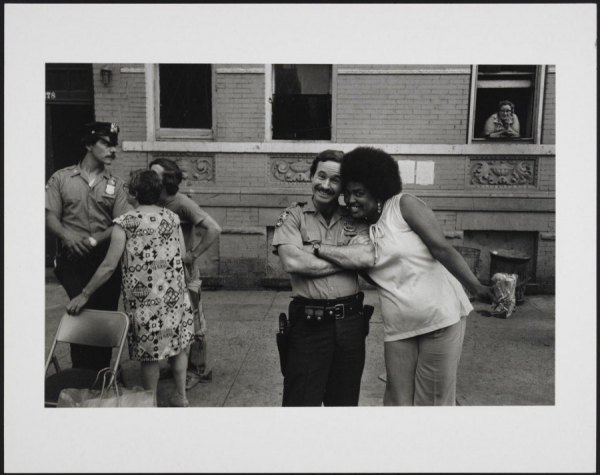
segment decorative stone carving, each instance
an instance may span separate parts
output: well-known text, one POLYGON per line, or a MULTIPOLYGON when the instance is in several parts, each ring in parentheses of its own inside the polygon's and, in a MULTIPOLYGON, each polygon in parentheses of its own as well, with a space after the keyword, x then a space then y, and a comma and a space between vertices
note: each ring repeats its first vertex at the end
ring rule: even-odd
POLYGON ((520 188, 528 188, 536 186, 537 165, 537 159, 533 157, 522 158, 506 157, 476 157, 469 159, 469 167, 467 179, 469 185, 477 187, 520 188))
POLYGON ((270 157, 271 165, 271 174, 275 181, 286 183, 310 183, 310 167, 314 158, 313 156, 305 155, 293 155, 295 156, 275 157, 270 157))
POLYGON ((182 171, 183 179, 182 184, 189 186, 210 183, 214 183, 214 156, 209 154, 181 152, 170 152, 164 153, 154 154, 154 158, 166 158, 175 161, 182 171))

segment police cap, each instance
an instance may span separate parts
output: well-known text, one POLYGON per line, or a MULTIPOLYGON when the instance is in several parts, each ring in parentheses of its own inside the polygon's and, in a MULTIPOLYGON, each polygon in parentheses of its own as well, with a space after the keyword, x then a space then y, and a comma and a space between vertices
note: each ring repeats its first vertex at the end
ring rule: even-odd
POLYGON ((118 134, 120 130, 116 123, 102 122, 93 122, 83 126, 81 136, 83 140, 89 137, 100 137, 98 136, 108 137, 112 145, 118 145, 118 134))

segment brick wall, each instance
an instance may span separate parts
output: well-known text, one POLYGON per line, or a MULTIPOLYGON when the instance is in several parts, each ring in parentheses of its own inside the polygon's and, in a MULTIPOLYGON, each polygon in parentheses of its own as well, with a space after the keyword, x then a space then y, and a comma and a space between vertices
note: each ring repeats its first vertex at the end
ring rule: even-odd
POLYGON ((226 217, 225 224, 229 226, 234 226, 238 227, 245 226, 258 226, 259 222, 259 208, 237 207, 229 207, 226 211, 226 217))
POLYGON ((554 192, 556 189, 556 176, 555 163, 556 161, 554 157, 540 157, 538 162, 539 168, 539 172, 538 179, 539 177, 538 189, 541 191, 545 191, 554 192))
POLYGON ((556 73, 547 73, 544 97, 542 127, 542 138, 541 142, 544 144, 555 144, 555 136, 556 128, 555 124, 556 108, 556 73))
POLYGON ((135 153, 129 152, 125 153, 117 149, 117 160, 115 160, 111 166, 111 171, 122 178, 127 180, 131 171, 143 168, 147 168, 149 161, 147 153, 135 153))
POLYGON ((265 137, 265 81, 264 74, 218 74, 216 75, 217 87, 217 96, 216 100, 217 108, 217 137, 219 141, 245 142, 243 141, 263 141, 265 137))
MULTIPOLYGON (((545 237, 544 233, 540 233, 540 238, 538 242, 537 253, 536 283, 545 286, 553 287, 555 283, 555 257, 556 251, 555 240, 552 238, 545 237)), ((548 291, 551 289, 543 289, 548 291)))
POLYGON ((120 141, 137 141, 146 140, 146 90, 144 73, 132 73, 122 72, 121 69, 126 68, 144 69, 144 64, 111 64, 112 74, 111 84, 107 86, 102 85, 100 78, 100 70, 103 65, 94 63, 94 96, 96 121, 117 122, 121 128, 120 141))
POLYGON ((428 156, 424 155, 414 156, 404 155, 406 156, 394 156, 398 160, 410 160, 415 161, 415 174, 417 162, 434 162, 434 180, 432 184, 425 185, 409 182, 409 177, 401 177, 403 181, 403 189, 412 192, 418 192, 420 190, 460 190, 465 188, 465 168, 467 164, 466 160, 464 156, 428 156))
POLYGON ((435 212, 435 215, 443 231, 455 231, 457 228, 457 212, 435 212))
POLYGON ((465 143, 468 117, 469 75, 339 75, 337 79, 337 99, 336 113, 337 141, 342 142, 452 144, 465 143))
POLYGON ((120 177, 127 179, 130 171, 141 168, 146 168, 148 164, 148 153, 139 153, 123 152, 121 146, 124 141, 135 141, 146 140, 146 97, 145 74, 138 72, 123 72, 123 68, 139 70, 144 70, 144 64, 108 64, 112 71, 111 84, 105 87, 101 82, 100 70, 104 64, 94 64, 93 68, 95 115, 96 121, 111 122, 116 122, 120 128, 119 141, 120 145, 117 149, 117 160, 113 163, 111 170, 120 177))
POLYGON ((216 169, 216 183, 220 186, 251 187, 262 187, 266 185, 266 168, 268 159, 265 155, 251 154, 219 154, 215 157, 216 169))

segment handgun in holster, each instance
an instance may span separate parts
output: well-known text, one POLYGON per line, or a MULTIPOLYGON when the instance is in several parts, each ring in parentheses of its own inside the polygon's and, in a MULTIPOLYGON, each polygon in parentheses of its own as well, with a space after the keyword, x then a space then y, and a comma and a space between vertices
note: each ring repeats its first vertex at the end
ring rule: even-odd
POLYGON ((290 334, 291 326, 290 322, 285 313, 281 313, 279 316, 279 329, 276 338, 277 346, 279 354, 280 360, 280 368, 283 376, 285 374, 285 370, 290 343, 291 336, 290 334))

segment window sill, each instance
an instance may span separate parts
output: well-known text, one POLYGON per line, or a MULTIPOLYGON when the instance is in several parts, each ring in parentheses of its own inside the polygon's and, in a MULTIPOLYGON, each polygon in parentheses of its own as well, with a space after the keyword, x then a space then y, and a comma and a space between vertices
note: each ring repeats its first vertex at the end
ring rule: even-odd
POLYGON ((485 143, 507 143, 528 144, 534 144, 534 138, 473 138, 472 143, 476 143, 480 144, 485 143))
POLYGON ((212 129, 163 129, 165 128, 157 130, 156 135, 156 140, 160 141, 171 140, 212 140, 214 138, 212 129))

